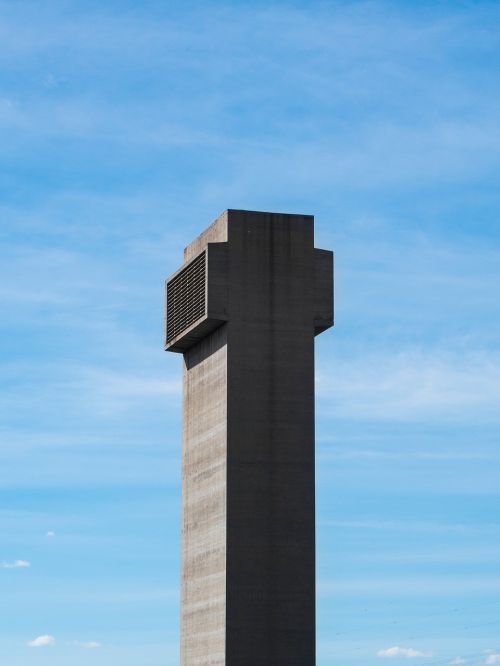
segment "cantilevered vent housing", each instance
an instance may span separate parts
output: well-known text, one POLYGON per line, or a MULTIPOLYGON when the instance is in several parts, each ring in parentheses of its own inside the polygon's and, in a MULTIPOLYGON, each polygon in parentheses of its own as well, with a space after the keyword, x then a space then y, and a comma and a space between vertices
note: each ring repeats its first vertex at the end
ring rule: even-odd
POLYGON ((204 315, 206 310, 206 251, 202 253, 183 268, 167 284, 167 344, 204 315))
POLYGON ((166 281, 166 350, 183 352, 189 348, 227 320, 226 303, 226 254, 226 243, 209 243, 204 251, 183 266, 166 281))

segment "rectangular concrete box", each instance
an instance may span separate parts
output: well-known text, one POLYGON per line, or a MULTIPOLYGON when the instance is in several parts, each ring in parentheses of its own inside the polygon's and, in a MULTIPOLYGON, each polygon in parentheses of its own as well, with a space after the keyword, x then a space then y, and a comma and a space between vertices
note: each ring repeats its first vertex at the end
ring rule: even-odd
POLYGON ((167 281, 167 308, 177 327, 167 324, 167 349, 184 353, 183 532, 181 659, 182 666, 313 666, 315 662, 315 492, 314 469, 314 336, 333 325, 333 253, 314 248, 313 216, 228 210, 185 249, 185 265, 167 281))

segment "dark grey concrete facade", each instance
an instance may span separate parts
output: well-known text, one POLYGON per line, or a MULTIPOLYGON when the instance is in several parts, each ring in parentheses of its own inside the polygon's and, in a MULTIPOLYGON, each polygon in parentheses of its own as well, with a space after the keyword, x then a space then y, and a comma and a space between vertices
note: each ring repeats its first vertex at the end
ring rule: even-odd
POLYGON ((184 353, 183 533, 183 552, 181 666, 315 666, 315 517, 314 438, 314 336, 333 325, 333 253, 314 249, 314 221, 312 216, 228 210, 185 250, 185 265, 167 283, 169 319, 177 325, 167 323, 167 349, 184 353), (189 313, 190 302, 202 303, 201 309, 189 313))

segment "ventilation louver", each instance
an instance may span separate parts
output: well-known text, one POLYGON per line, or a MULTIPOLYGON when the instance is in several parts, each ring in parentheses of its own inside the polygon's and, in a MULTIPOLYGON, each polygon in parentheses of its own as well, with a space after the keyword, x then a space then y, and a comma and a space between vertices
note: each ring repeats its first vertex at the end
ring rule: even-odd
POLYGON ((200 318, 206 314, 206 253, 203 252, 177 274, 167 285, 167 344, 200 318))

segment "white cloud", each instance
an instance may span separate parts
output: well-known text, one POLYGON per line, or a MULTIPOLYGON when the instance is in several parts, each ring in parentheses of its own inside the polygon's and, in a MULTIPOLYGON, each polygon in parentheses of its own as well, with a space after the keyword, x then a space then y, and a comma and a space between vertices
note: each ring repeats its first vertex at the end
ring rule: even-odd
POLYGON ((498 529, 496 525, 471 526, 466 524, 451 524, 427 521, 392 521, 370 520, 347 521, 343 520, 319 520, 319 525, 341 529, 380 530, 433 533, 441 534, 445 532, 463 534, 473 531, 484 530, 492 531, 496 532, 498 529))
POLYGON ((426 653, 416 650, 412 648, 407 648, 395 646, 387 649, 382 649, 377 652, 377 656, 381 657, 390 658, 414 658, 431 657, 433 653, 426 653))
POLYGON ((89 641, 85 642, 74 642, 73 645, 86 649, 96 649, 101 647, 100 643, 96 641, 89 641))
POLYGON ((486 659, 485 664, 489 665, 494 664, 500 664, 500 653, 491 653, 486 659))
POLYGON ((442 420, 476 418, 497 421, 499 416, 497 398, 500 392, 500 353, 487 351, 434 349, 428 350, 414 348, 394 353, 382 353, 355 359, 332 358, 332 368, 319 366, 317 374, 317 392, 320 399, 319 407, 322 414, 332 417, 406 421, 417 420, 424 417, 442 420))
POLYGON ((437 596, 454 596, 458 587, 463 593, 468 592, 476 594, 500 590, 500 578, 494 578, 487 576, 469 577, 465 582, 463 576, 430 575, 428 576, 393 576, 387 577, 328 579, 318 581, 318 594, 322 597, 327 597, 331 595, 342 595, 371 597, 375 596, 386 597, 389 593, 392 597, 411 596, 417 598, 424 597, 428 599, 437 596))
POLYGON ((28 568, 31 566, 30 562, 29 562, 25 560, 16 560, 13 562, 4 562, 0 563, 0 568, 3 569, 26 568, 28 568))
POLYGON ((466 661, 466 660, 459 656, 458 656, 451 661, 448 663, 452 666, 457 666, 468 663, 466 661))
POLYGON ((46 534, 47 539, 48 538, 52 538, 55 537, 55 532, 53 531, 48 531, 46 534))
POLYGON ((91 394, 97 392, 100 397, 104 397, 120 399, 137 399, 158 396, 164 399, 168 395, 178 395, 181 391, 182 385, 179 379, 166 379, 161 376, 151 376, 131 374, 97 368, 82 368, 81 375, 82 381, 86 386, 91 394))
MULTIPOLYGON (((240 45, 250 32, 260 46, 260 78, 250 80, 251 93, 269 100, 265 83, 271 75, 276 96, 290 90, 290 75, 305 99, 313 100, 318 130, 311 141, 284 151, 276 139, 265 154, 277 155, 267 171, 255 168, 257 156, 247 151, 262 151, 263 136, 242 154, 242 141, 236 144, 243 168, 233 169, 236 180, 227 185, 233 193, 243 170, 248 192, 259 178, 258 189, 275 181, 266 174, 284 172, 280 186, 290 188, 290 178, 318 180, 318 170, 330 187, 333 177, 361 186, 371 182, 447 178, 453 173, 476 173, 478 163, 487 167, 494 158, 498 135, 495 118, 491 119, 494 103, 486 104, 497 91, 492 87, 488 96, 477 94, 477 85, 458 85, 456 76, 443 76, 443 67, 451 67, 448 52, 464 44, 483 44, 490 37, 485 25, 495 23, 496 11, 491 19, 477 19, 474 12, 453 13, 447 22, 437 17, 411 21, 394 11, 369 11, 364 3, 361 14, 340 8, 307 12, 284 8, 259 10, 244 8, 199 13, 198 18, 159 21, 141 15, 120 17, 118 29, 105 13, 90 13, 72 21, 38 16, 30 23, 47 27, 34 33, 27 30, 25 17, 13 14, 3 36, 6 52, 28 59, 71 42, 70 52, 92 61, 96 51, 107 53, 108 67, 124 54, 123 44, 140 44, 139 48, 131 49, 134 69, 147 68, 152 60, 160 60, 165 68, 177 59, 165 56, 165 44, 192 56, 190 71, 199 73, 205 67, 219 70, 222 76, 231 76, 227 61, 238 63, 237 69, 247 71, 250 56, 240 45), (354 140, 348 136, 349 151, 342 144, 343 133, 327 131, 332 125, 323 119, 334 108, 368 97, 383 105, 385 121, 378 127, 365 129, 363 122, 353 124, 354 140), (227 58, 218 50, 210 49, 205 38, 192 28, 197 23, 211 26, 206 34, 217 35, 228 22, 233 26, 232 37, 223 34, 227 58), (283 77, 274 77, 277 55, 294 63, 283 77), (415 53, 434 54, 422 67, 414 67, 415 53), (87 24, 101 26, 96 41, 89 40, 87 24), (331 100, 332 62, 337 62, 335 70, 335 100, 331 100), (439 76, 429 77, 429 71, 434 71, 433 58, 439 63, 439 76), (457 109, 475 108, 476 113, 459 116, 457 109), (279 25, 279 45, 271 38, 279 25), (416 106, 420 122, 415 123, 416 106)), ((4 124, 33 132, 115 137, 129 143, 132 135, 135 143, 164 134, 175 137, 177 124, 181 135, 196 136, 212 126, 211 122, 180 121, 197 100, 189 94, 175 104, 161 104, 162 113, 132 98, 123 100, 131 111, 119 116, 105 91, 90 103, 83 97, 55 98, 48 105, 46 95, 27 106, 12 109, 6 104, 4 124)), ((236 92, 230 84, 217 91, 218 104, 198 104, 200 114, 206 116, 215 109, 231 109, 236 92)), ((42 86, 61 84, 74 73, 69 60, 67 72, 45 75, 42 86)), ((222 146, 229 133, 221 131, 217 139, 222 146)), ((281 115, 268 114, 269 122, 281 120, 281 115)), ((159 68, 157 73, 165 80, 165 69, 159 68)), ((295 128, 290 120, 280 126, 295 128)))
POLYGON ((54 646, 56 642, 54 637, 51 635, 42 635, 28 642, 29 647, 41 647, 54 646))

